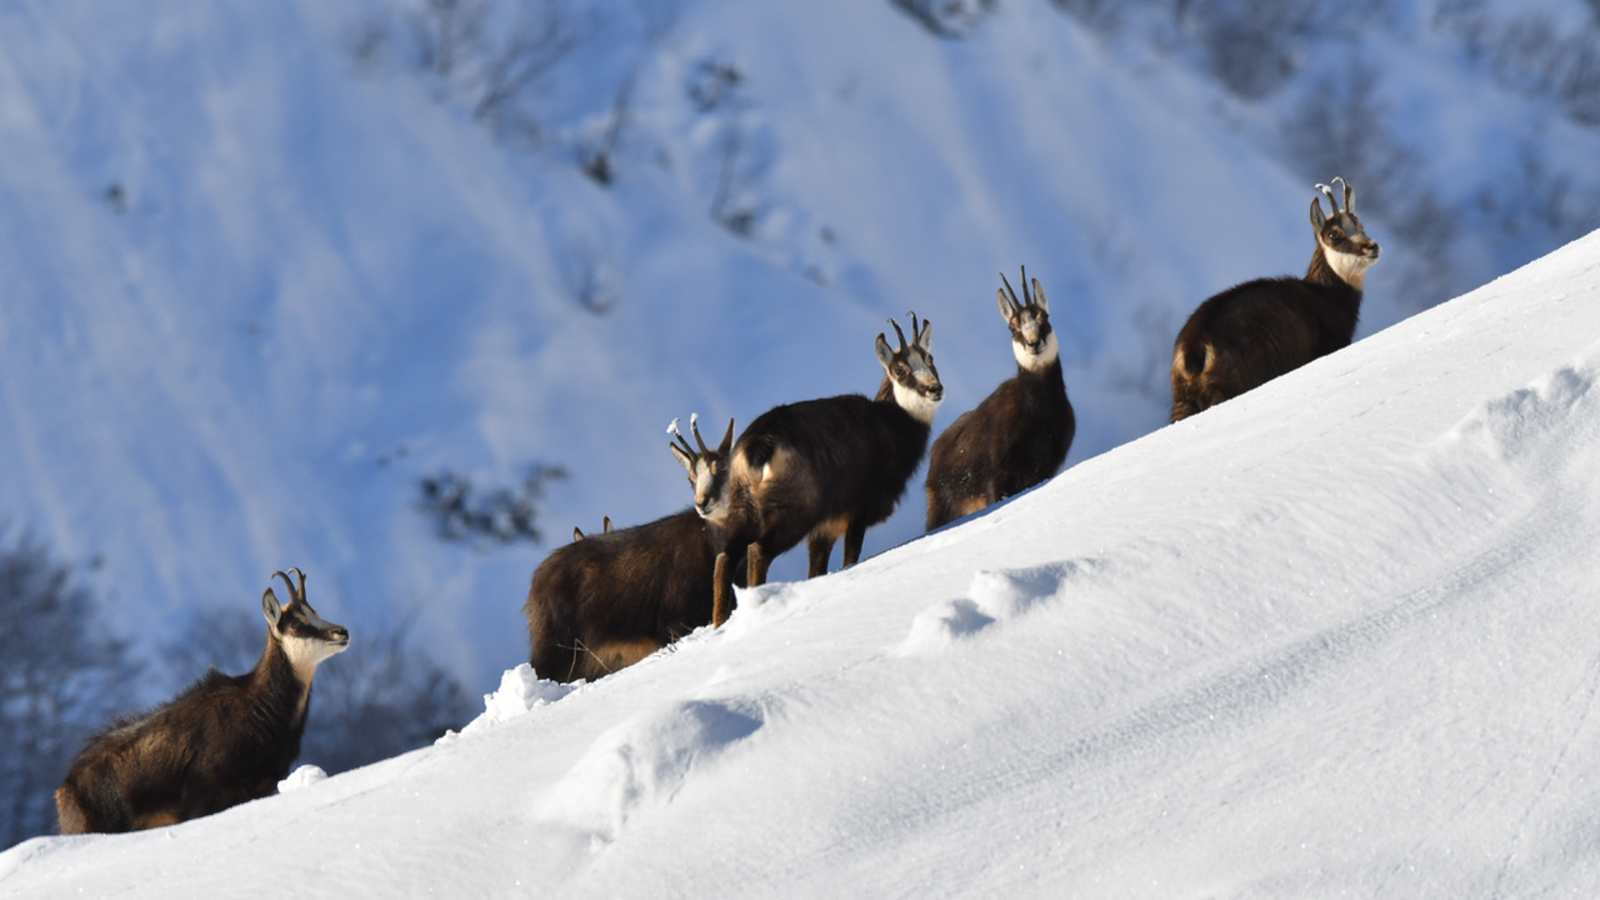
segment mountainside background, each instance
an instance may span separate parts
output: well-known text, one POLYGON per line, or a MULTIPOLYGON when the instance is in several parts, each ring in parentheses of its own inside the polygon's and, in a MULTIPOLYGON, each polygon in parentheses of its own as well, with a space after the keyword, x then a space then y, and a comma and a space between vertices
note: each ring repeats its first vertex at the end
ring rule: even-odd
MULTIPOLYGON (((1600 225, 1600 16, 1593 2, 1175 0, 1138 6, 1081 0, 1046 2, 587 3, 580 0, 148 3, 120 8, 82 0, 20 0, 0 8, 0 398, 0 516, 71 564, 113 634, 156 656, 201 613, 254 624, 265 574, 288 564, 306 568, 319 610, 361 636, 411 621, 417 650, 476 693, 527 652, 519 609, 533 566, 576 525, 637 522, 683 507, 690 497, 661 429, 675 415, 746 421, 778 402, 876 387, 871 338, 909 308, 931 318, 947 396, 936 429, 976 402, 1013 367, 992 299, 998 272, 1025 262, 1049 290, 1080 424, 1073 465, 1161 426, 1172 336, 1195 303, 1240 279, 1302 270, 1312 248, 1306 214, 1313 182, 1346 175, 1385 257, 1369 278, 1363 336, 1481 283, 1600 225)), ((922 504, 915 484, 895 519, 867 534, 870 555, 920 534, 922 504)), ((138 682, 128 702, 157 700, 167 686, 138 682)), ((785 558, 774 575, 798 576, 802 563, 785 558)))

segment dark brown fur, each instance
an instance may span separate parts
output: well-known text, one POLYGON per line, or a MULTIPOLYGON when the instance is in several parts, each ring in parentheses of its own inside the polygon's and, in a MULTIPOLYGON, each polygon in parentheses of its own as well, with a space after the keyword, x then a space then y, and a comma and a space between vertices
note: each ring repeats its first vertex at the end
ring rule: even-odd
POLYGON ((711 622, 714 551, 705 522, 691 509, 634 527, 593 535, 556 549, 536 569, 523 611, 528 623, 533 668, 540 676, 562 681, 595 679, 637 661, 698 627, 711 622))
MULTIPOLYGON (((1176 339, 1171 372, 1172 398, 1171 421, 1175 422, 1234 397, 1320 357, 1350 345, 1356 328, 1364 290, 1343 280, 1330 268, 1323 244, 1376 260, 1379 248, 1365 234, 1353 212, 1338 210, 1323 223, 1318 202, 1313 200, 1312 221, 1320 238, 1304 278, 1285 277, 1260 279, 1240 284, 1203 302, 1190 317, 1176 339)), ((1346 189, 1346 205, 1353 208, 1353 190, 1346 189)))
POLYGON ((296 601, 282 608, 278 628, 269 627, 264 653, 252 671, 235 677, 212 670, 173 701, 143 716, 124 719, 90 741, 74 762, 63 785, 55 793, 60 833, 113 833, 160 826, 211 814, 247 801, 272 795, 299 753, 311 691, 311 680, 296 673, 282 649, 279 633, 307 627, 296 601))
POLYGON ((979 406, 957 418, 933 444, 926 483, 927 507, 926 527, 929 531, 1030 488, 1053 476, 1064 462, 1075 433, 1075 415, 1067 396, 1059 359, 1049 369, 1037 373, 1023 370, 997 387, 979 406))
MULTIPOLYGON (((1018 364, 1017 375, 1003 382, 975 408, 958 417, 933 444, 925 486, 927 498, 926 527, 929 531, 1021 492, 1053 476, 1064 462, 1075 434, 1075 414, 1067 396, 1058 352, 1051 365, 1035 371, 1018 364)), ((1025 270, 1023 280, 1026 303, 1019 304, 1009 285, 999 296, 1002 314, 1010 328, 1015 353, 1030 352, 1030 359, 1040 359, 1038 345, 1054 339, 1043 291, 1035 279, 1030 297, 1025 270), (1033 321, 1034 346, 1030 346, 1020 322, 1033 321)))
POLYGON ((809 577, 825 573, 834 542, 844 537, 843 566, 857 563, 866 530, 890 517, 926 450, 931 429, 900 408, 894 401, 891 381, 885 377, 874 400, 857 393, 776 407, 754 420, 733 448, 731 510, 717 528, 727 549, 743 549, 751 545, 748 578, 754 584, 763 583, 771 560, 809 537, 809 577), (762 481, 763 468, 771 461, 778 476, 762 481))

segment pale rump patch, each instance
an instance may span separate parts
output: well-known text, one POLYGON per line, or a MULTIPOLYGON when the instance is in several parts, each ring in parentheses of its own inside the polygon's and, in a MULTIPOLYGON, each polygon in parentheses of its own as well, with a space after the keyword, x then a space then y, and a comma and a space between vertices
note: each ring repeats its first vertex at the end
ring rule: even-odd
POLYGON ((1323 243, 1324 255, 1330 269, 1342 280, 1354 288, 1362 289, 1366 272, 1377 260, 1373 257, 1357 254, 1344 253, 1330 248, 1323 243))
POLYGON ((734 490, 733 483, 745 485, 759 502, 763 492, 763 488, 784 478, 792 468, 794 461, 792 451, 781 447, 775 449, 766 463, 758 470, 752 468, 742 452, 735 453, 729 480, 729 490, 734 490))
POLYGON ((183 821, 175 811, 169 810, 163 810, 155 812, 144 814, 133 819, 132 830, 142 830, 173 825, 183 821))
POLYGON ((811 531, 812 536, 823 537, 833 540, 838 540, 846 533, 849 523, 848 516, 837 516, 818 523, 811 531))
MULTIPOLYGON (((1191 377, 1185 365, 1183 346, 1180 344, 1175 350, 1172 365, 1172 370, 1174 377, 1186 380, 1191 377)), ((1201 372, 1196 377, 1203 375, 1211 369, 1214 361, 1215 353, 1213 345, 1208 342, 1205 345, 1205 354, 1201 372)))
POLYGON ((613 672, 634 664, 659 650, 663 646, 659 642, 646 638, 603 642, 589 648, 585 667, 595 676, 613 672))
POLYGON ((1012 341, 1012 346, 1014 357, 1021 368, 1031 372, 1037 372, 1048 368, 1055 363, 1059 355, 1059 345, 1054 331, 1045 338, 1038 354, 1030 353, 1022 342, 1012 341))
POLYGON ((58 814, 58 832, 62 835, 87 833, 89 829, 87 817, 67 787, 63 786, 55 791, 54 796, 58 814))
POLYGON ((957 505, 955 511, 958 518, 972 514, 987 508, 992 505, 992 501, 985 497, 971 497, 963 500, 957 505))

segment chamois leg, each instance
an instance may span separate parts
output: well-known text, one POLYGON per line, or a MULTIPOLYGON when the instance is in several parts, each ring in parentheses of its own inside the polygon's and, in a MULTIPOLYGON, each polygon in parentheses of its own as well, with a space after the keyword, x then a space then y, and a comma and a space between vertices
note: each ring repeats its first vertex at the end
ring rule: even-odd
POLYGON ((752 542, 749 546, 747 552, 747 587, 756 587, 765 583, 770 565, 770 560, 765 550, 759 542, 752 542))
POLYGON ((823 534, 813 533, 808 540, 809 562, 808 577, 815 577, 826 574, 829 560, 835 539, 823 534))
POLYGON ((865 533, 867 526, 861 520, 852 520, 847 527, 844 544, 842 565, 847 568, 854 565, 859 560, 865 533))
POLYGON ((731 583, 731 575, 729 571, 729 559, 727 551, 718 553, 714 561, 712 627, 720 627, 729 617, 729 598, 731 583))

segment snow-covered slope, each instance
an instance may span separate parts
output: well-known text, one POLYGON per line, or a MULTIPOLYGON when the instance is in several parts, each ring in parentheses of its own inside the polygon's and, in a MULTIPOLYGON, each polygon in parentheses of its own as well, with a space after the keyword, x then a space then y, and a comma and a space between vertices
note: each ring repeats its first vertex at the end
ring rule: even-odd
POLYGON ((1600 515, 1600 232, 1523 269, 1218 408, 1084 463, 999 509, 816 581, 770 585, 743 597, 733 620, 602 682, 565 693, 511 671, 484 718, 440 745, 175 828, 126 836, 35 839, 0 856, 0 894, 19 897, 87 895, 244 897, 291 889, 295 895, 874 896, 1593 896, 1600 888, 1600 779, 1588 761, 1600 754, 1596 555, 1600 515))
MULTIPOLYGON (((1013 365, 992 301, 996 270, 1027 263, 1053 297, 1080 428, 1071 461, 1085 459, 1158 426, 1172 334, 1198 300, 1244 277, 1302 270, 1310 247, 1305 212, 1311 188, 1212 115, 1216 90, 1180 70, 1132 69, 1049 4, 1006 4, 966 41, 937 41, 886 2, 691 3, 656 51, 605 35, 539 91, 564 98, 551 130, 580 130, 611 103, 612 74, 637 58, 642 68, 614 188, 591 183, 559 148, 533 154, 500 143, 405 61, 358 65, 348 48, 362 24, 415 3, 157 2, 117 9, 93 0, 21 0, 0 8, 0 393, 0 511, 76 560, 100 559, 95 586, 113 603, 137 602, 157 631, 197 604, 223 604, 250 616, 266 572, 294 563, 311 573, 320 608, 354 629, 415 607, 437 653, 478 685, 527 652, 517 610, 544 546, 480 553, 440 543, 415 509, 418 479, 445 467, 505 485, 530 461, 566 465, 572 478, 551 488, 541 522, 557 541, 572 524, 635 523, 683 507, 689 493, 663 444, 662 424, 691 411, 746 421, 776 403, 877 386, 871 341, 886 317, 913 308, 932 318, 947 400, 936 427, 975 404, 1013 365), (736 238, 706 215, 729 128, 750 147, 744 188, 761 211, 749 239, 736 238), (687 80, 705 59, 736 63, 743 75, 738 114, 702 116, 684 96, 687 80), (591 273, 619 295, 609 313, 594 316, 572 297, 591 273)), ((867 535, 868 554, 920 533, 921 504, 909 501, 893 521, 867 535)), ((1381 266, 1371 277, 1365 329, 1389 325, 1401 310, 1381 266)), ((1408 253, 1375 219, 1368 226, 1394 260, 1408 253)))

